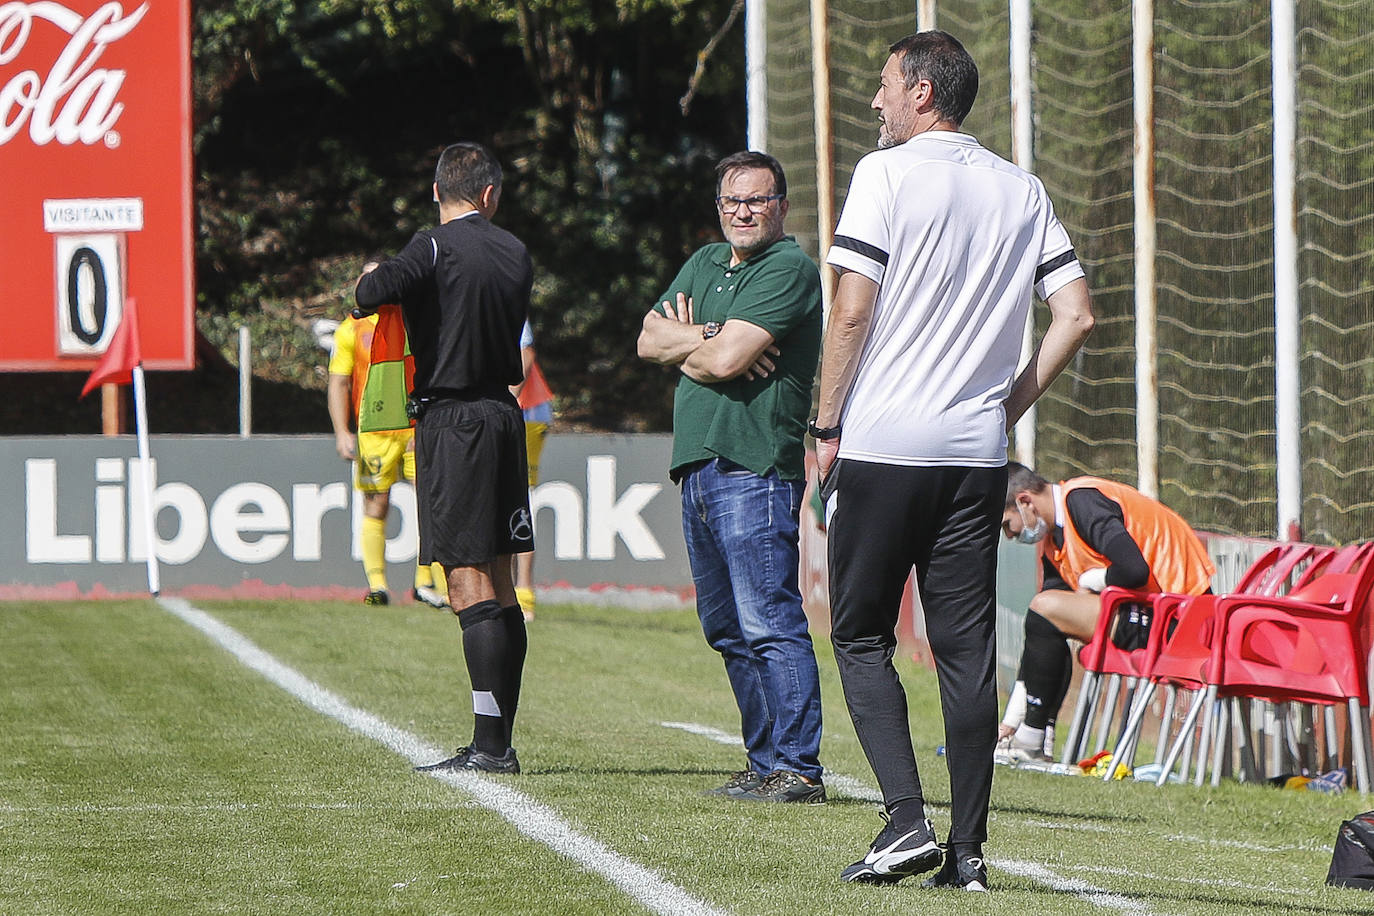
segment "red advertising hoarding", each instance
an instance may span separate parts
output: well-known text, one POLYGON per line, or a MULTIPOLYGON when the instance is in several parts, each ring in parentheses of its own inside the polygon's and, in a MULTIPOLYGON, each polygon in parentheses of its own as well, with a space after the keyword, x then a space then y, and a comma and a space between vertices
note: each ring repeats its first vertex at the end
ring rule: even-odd
POLYGON ((0 370, 89 370, 107 346, 128 298, 138 299, 143 365, 153 369, 187 369, 193 365, 194 319, 189 0, 106 2, 98 0, 0 1, 0 307, 8 320, 0 340, 0 370))

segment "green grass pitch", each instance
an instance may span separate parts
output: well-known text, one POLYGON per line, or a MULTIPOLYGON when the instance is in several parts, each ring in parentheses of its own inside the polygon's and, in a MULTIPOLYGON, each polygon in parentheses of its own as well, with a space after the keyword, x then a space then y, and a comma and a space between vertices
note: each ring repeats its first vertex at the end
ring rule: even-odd
MULTIPOLYGON (((618 914, 647 912, 640 897, 519 830, 467 789, 413 772, 406 757, 310 707, 152 600, 0 605, 0 914, 292 913, 618 914)), ((826 714, 823 761, 831 772, 831 803, 817 807, 749 805, 700 795, 743 765, 743 752, 709 737, 737 731, 737 716, 718 657, 706 647, 691 611, 643 611, 544 605, 532 626, 517 742, 525 774, 472 783, 513 791, 555 813, 570 829, 718 912, 745 914, 951 913, 1106 914, 1337 914, 1374 910, 1374 895, 1322 884, 1339 821, 1374 805, 1354 792, 1335 797, 1227 783, 1218 789, 1128 784, 998 770, 988 848, 992 895, 922 890, 917 880, 880 888, 844 885, 837 877, 882 827, 872 799, 874 782, 847 717, 828 644, 818 645, 826 714), (707 735, 663 726, 667 722, 699 724, 707 735)), ((348 602, 196 602, 283 665, 390 725, 447 751, 467 741, 471 724, 469 693, 453 616, 410 605, 379 609, 348 602)), ((948 794, 934 675, 904 663, 919 760, 937 830, 946 828, 948 794)))

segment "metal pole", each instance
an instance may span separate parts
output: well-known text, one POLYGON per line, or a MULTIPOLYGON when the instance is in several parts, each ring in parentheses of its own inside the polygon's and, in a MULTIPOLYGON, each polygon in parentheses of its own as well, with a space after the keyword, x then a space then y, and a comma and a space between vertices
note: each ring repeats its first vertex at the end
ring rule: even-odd
MULTIPOLYGON (((817 196, 818 260, 824 264, 833 236, 834 225, 833 206, 834 195, 833 140, 833 127, 831 117, 828 14, 828 0, 811 0, 810 11, 812 44, 817 196)), ((824 312, 828 315, 833 283, 825 282, 822 286, 824 312)))
POLYGON ((240 436, 245 439, 251 437, 252 415, 251 390, 251 348, 250 331, 248 327, 242 325, 239 329, 238 353, 239 371, 239 414, 240 436))
POLYGON ((1157 497, 1159 492, 1158 463, 1159 431, 1156 272, 1156 218, 1153 115, 1154 74, 1153 69, 1153 0, 1133 0, 1133 99, 1135 140, 1134 171, 1134 249, 1137 439, 1137 489, 1147 496, 1157 497))
POLYGON ((746 0, 745 13, 746 59, 747 141, 748 149, 766 152, 768 139, 767 60, 767 21, 765 0, 746 0))
POLYGON ((1295 0, 1271 0, 1273 113, 1274 117, 1273 138, 1274 274, 1277 485, 1277 538, 1290 541, 1301 537, 1301 504, 1302 498, 1300 424, 1300 331, 1296 175, 1297 111, 1297 61, 1295 0))
POLYGON ((917 31, 925 31, 937 28, 937 20, 938 0, 917 0, 917 31))
POLYGON ((144 534, 146 541, 146 562, 148 586, 151 595, 156 596, 160 593, 160 574, 156 552, 155 512, 153 508, 154 500, 146 412, 146 393, 143 370, 140 363, 132 368, 132 378, 134 390, 135 414, 139 460, 139 471, 144 505, 139 507, 143 516, 144 534))
MULTIPOLYGON (((1013 159, 1016 164, 1027 171, 1034 171, 1031 55, 1032 21, 1030 0, 1009 0, 1010 35, 1009 45, 1013 159)), ((1029 467, 1035 467, 1036 427, 1036 409, 1033 404, 1015 424, 1015 451, 1017 461, 1029 467)), ((1023 334, 1021 361, 1023 366, 1028 363, 1035 349, 1035 316, 1033 308, 1027 318, 1023 334)))

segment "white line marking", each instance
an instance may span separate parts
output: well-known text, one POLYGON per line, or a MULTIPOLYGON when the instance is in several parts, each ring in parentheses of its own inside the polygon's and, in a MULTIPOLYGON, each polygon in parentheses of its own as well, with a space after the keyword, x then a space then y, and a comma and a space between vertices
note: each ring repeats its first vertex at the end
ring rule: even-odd
POLYGON ((1143 904, 1124 896, 1104 891, 1080 879, 1062 877, 1042 865, 1030 862, 995 859, 991 863, 1007 871, 1040 882, 1056 890, 1070 893, 1098 906, 1134 916, 1147 916, 1150 912, 1143 904))
MULTIPOLYGON (((1042 865, 1017 860, 991 859, 990 863, 1010 873, 1028 877, 1059 891, 1068 892, 1098 906, 1119 911, 1134 916, 1149 916, 1150 911, 1137 902, 1125 897, 1105 891, 1079 879, 1062 877, 1042 865)), ((833 785, 844 790, 844 794, 864 800, 882 803, 881 793, 856 779, 826 769, 824 777, 828 786, 833 785)), ((696 723, 661 722, 661 726, 682 730, 722 744, 742 748, 742 739, 717 728, 696 723)))
POLYGON ((1086 865, 1065 865, 1067 869, 1073 871, 1105 874, 1117 877, 1127 877, 1175 884, 1196 885, 1208 887, 1228 887, 1243 890, 1291 894, 1296 889, 1291 885, 1259 885, 1251 884, 1235 879, 1211 877, 1186 877, 1175 875, 1163 875, 1133 869, 1086 865))
MULTIPOLYGON (((397 811, 396 805, 344 803, 277 804, 240 803, 202 804, 149 804, 114 805, 81 804, 54 806, 0 806, 0 814, 106 814, 145 813, 196 814, 212 812, 219 813, 268 809, 275 811, 337 810, 360 811, 397 811)), ((406 805, 403 810, 456 810, 473 807, 475 802, 461 801, 453 804, 440 805, 431 803, 406 805)))
MULTIPOLYGON (((515 790, 468 771, 427 774, 472 796, 483 806, 500 815, 522 833, 598 874, 651 911, 669 916, 725 916, 723 912, 669 882, 654 871, 624 857, 595 840, 578 833, 552 810, 515 790)), ((159 605, 206 635, 245 664, 313 709, 396 752, 414 764, 432 761, 445 751, 357 707, 274 658, 231 627, 179 598, 158 598, 159 605)))

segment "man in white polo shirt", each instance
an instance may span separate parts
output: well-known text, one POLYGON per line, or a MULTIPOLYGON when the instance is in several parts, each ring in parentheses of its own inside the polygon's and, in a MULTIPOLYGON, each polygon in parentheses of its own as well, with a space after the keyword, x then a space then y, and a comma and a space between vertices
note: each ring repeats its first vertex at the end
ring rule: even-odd
POLYGON ((1007 480, 1007 431, 1065 367, 1091 331, 1093 318, 1085 275, 1040 181, 958 131, 977 94, 977 67, 960 43, 947 33, 927 30, 892 44, 872 106, 880 115, 879 149, 858 162, 827 261, 840 275, 823 347, 818 416, 811 422, 828 518, 832 642, 855 729, 882 790, 888 821, 864 857, 841 872, 846 880, 888 884, 940 866, 942 857, 925 805, 911 741, 905 693, 892 664, 899 604, 905 581, 914 565, 940 684, 951 787, 951 823, 944 866, 926 885, 986 890, 983 856, 997 726, 994 650, 996 556, 1007 480), (1033 291, 1050 306, 1051 322, 1026 368, 1016 370, 1033 291))

